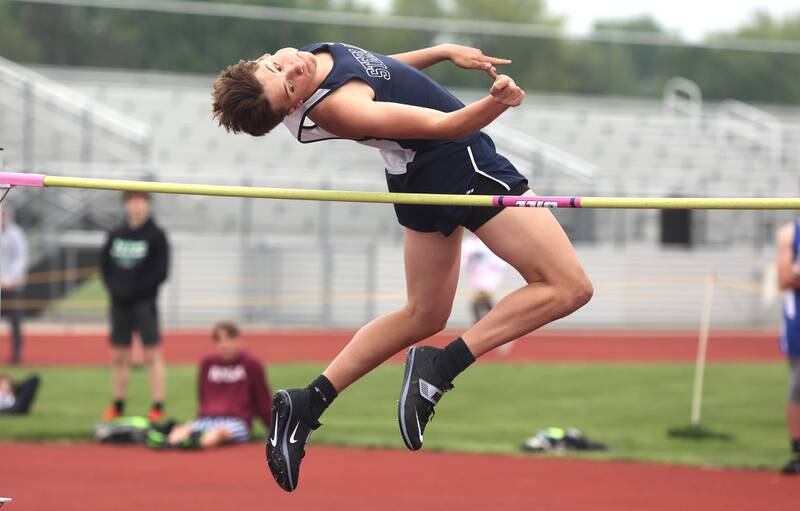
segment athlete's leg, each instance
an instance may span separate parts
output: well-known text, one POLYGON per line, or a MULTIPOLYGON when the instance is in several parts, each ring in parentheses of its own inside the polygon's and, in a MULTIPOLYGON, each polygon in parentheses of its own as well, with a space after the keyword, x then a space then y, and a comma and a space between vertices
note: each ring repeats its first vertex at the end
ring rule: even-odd
POLYGON ((164 360, 161 350, 159 346, 143 346, 143 358, 145 363, 149 369, 149 375, 152 398, 154 403, 163 402, 166 388, 166 373, 164 360))
POLYGON ((191 435, 192 431, 192 423, 185 423, 183 424, 177 425, 169 432, 168 439, 168 443, 171 445, 177 445, 184 441, 191 435))
POLYGON ((184 423, 173 428, 168 435, 168 446, 190 449, 216 447, 229 442, 233 437, 229 429, 223 426, 214 426, 203 429, 196 429, 193 423, 184 423))
POLYGON ((110 310, 110 330, 111 358, 112 387, 113 403, 103 412, 102 419, 107 420, 112 420, 124 414, 130 362, 131 362, 131 346, 133 334, 133 316, 130 307, 112 304, 110 310))
POLYGON ((593 292, 591 282, 585 273, 571 244, 563 230, 549 210, 536 208, 507 208, 476 230, 476 234, 493 252, 513 266, 526 279, 527 285, 511 293, 502 300, 477 323, 462 335, 471 352, 476 358, 494 348, 528 333, 552 321, 567 315, 589 302, 593 292))
POLYGON ((790 375, 790 379, 788 397, 786 411, 788 429, 790 436, 793 440, 800 440, 800 357, 790 356, 789 359, 790 375))
POLYGON ((229 443, 233 437, 230 431, 225 427, 222 426, 218 427, 214 427, 209 429, 204 432, 199 441, 202 448, 208 448, 220 446, 229 443))
POLYGON ((787 404, 786 409, 787 424, 790 437, 794 440, 800 440, 800 402, 789 401, 787 404))
POLYGON ((160 421, 163 417, 163 403, 166 391, 166 369, 163 354, 160 347, 161 343, 160 325, 157 305, 154 299, 149 299, 136 304, 134 310, 136 322, 143 348, 144 363, 148 366, 152 403, 148 418, 153 421, 160 421))
POLYGON ((126 395, 130 360, 130 346, 112 346, 112 386, 113 398, 116 400, 124 400, 126 395))
POLYGON ((426 233, 405 229, 404 252, 407 291, 407 303, 402 309, 377 318, 360 329, 348 344, 337 356, 323 373, 339 392, 390 357, 403 349, 440 331, 445 327, 451 312, 457 284, 460 265, 460 252, 463 229, 459 229, 447 237, 438 232, 426 233))
POLYGON ((424 233, 405 229, 404 253, 407 288, 407 303, 402 309, 378 318, 361 328, 321 375, 305 389, 291 389, 279 391, 273 399, 272 412, 274 422, 266 448, 268 465, 277 483, 288 492, 297 488, 300 464, 305 454, 305 444, 311 432, 319 426, 318 419, 333 398, 356 380, 402 349, 443 329, 451 312, 459 273, 461 240, 463 232, 460 228, 448 237, 438 233, 424 233))
POLYGON ((422 448, 423 433, 436 405, 444 392, 451 388, 453 379, 484 353, 531 331, 580 307, 591 298, 592 288, 566 235, 548 210, 516 208, 502 211, 476 230, 476 234, 495 253, 517 269, 529 283, 503 299, 479 321, 457 339, 441 350, 432 347, 412 348, 407 357, 398 407, 398 418, 402 438, 410 451, 422 448))
POLYGON ((790 439, 792 456, 788 464, 784 466, 783 472, 789 474, 800 474, 800 357, 789 356, 790 374, 790 380, 788 398, 786 406, 786 413, 787 427, 790 439))

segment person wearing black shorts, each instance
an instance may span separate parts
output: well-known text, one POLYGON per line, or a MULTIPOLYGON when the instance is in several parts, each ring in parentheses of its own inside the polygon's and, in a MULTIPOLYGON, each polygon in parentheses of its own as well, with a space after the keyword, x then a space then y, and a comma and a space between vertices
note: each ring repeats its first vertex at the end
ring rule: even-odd
MULTIPOLYGON (((552 214, 547 209, 395 205, 398 222, 403 226, 407 303, 402 309, 377 318, 361 328, 321 375, 304 388, 281 390, 273 397, 271 434, 266 447, 268 465, 278 485, 286 491, 296 490, 305 444, 312 431, 320 426, 319 417, 341 391, 399 351, 408 348, 397 413, 401 436, 408 449, 416 450, 422 447, 423 432, 441 395, 452 387, 452 380, 481 355, 582 307, 592 297, 592 286, 568 238, 552 214), (483 318, 443 349, 413 344, 443 330, 451 313, 459 274, 461 241, 464 227, 473 231, 493 252, 516 269, 527 284, 504 298, 483 318)), ((261 137, 282 122, 301 144, 344 138, 377 148, 382 155, 389 191, 400 193, 532 195, 525 178, 496 150, 490 137, 480 131, 508 109, 520 105, 526 94, 510 77, 496 74, 495 65, 510 64, 508 60, 486 56, 478 49, 449 44, 388 56, 343 43, 316 43, 298 50, 290 47, 224 69, 213 85, 213 115, 227 130, 261 137), (487 96, 467 106, 420 70, 447 59, 462 68, 484 71, 493 81, 487 96)))
POLYGON ((143 192, 124 192, 123 197, 127 215, 125 223, 109 233, 101 253, 102 278, 111 298, 110 315, 111 329, 113 401, 103 413, 103 420, 111 420, 124 414, 130 357, 130 350, 134 332, 138 332, 143 347, 144 361, 149 368, 152 397, 152 405, 147 417, 152 421, 159 421, 163 416, 163 405, 165 390, 165 366, 160 347, 161 339, 157 301, 159 288, 168 276, 169 246, 165 233, 150 217, 150 196, 143 192))

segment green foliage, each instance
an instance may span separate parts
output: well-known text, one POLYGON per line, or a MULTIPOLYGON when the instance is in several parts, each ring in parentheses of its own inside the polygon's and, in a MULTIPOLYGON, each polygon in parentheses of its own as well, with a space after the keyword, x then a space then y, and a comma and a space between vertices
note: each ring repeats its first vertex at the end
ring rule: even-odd
POLYGON ((434 18, 444 16, 444 11, 439 2, 435 1, 427 1, 421 2, 418 0, 393 0, 391 7, 391 13, 398 15, 434 18))
POLYGON ((13 60, 30 61, 36 61, 40 59, 43 51, 39 41, 26 32, 23 25, 19 21, 13 17, 14 14, 9 3, 0 3, 0 55, 13 60))
MULTIPOLYGON (((660 47, 639 45, 629 45, 614 43, 584 43, 571 45, 577 79, 575 86, 578 92, 593 94, 639 95, 659 94, 662 83, 672 75, 662 76, 664 49, 660 47)), ((664 29, 652 18, 644 16, 635 18, 619 20, 601 20, 594 24, 594 32, 632 32, 665 35, 664 29)))
POLYGON ((508 0, 500 2, 493 0, 455 0, 453 8, 449 13, 451 16, 462 19, 499 21, 510 22, 542 22, 544 18, 545 5, 543 0, 508 0))
MULTIPOLYGON (((610 451, 580 456, 601 459, 627 459, 684 464, 775 468, 785 460, 788 448, 783 414, 786 380, 786 364, 710 364, 707 369, 702 426, 717 435, 702 439, 669 437, 668 430, 688 426, 693 365, 687 364, 500 364, 480 363, 458 378, 455 390, 445 396, 425 436, 425 450, 515 454, 524 439, 547 426, 578 427, 594 439, 609 444, 610 451)), ((32 415, 25 417, 0 417, 0 440, 27 440, 89 439, 90 430, 109 399, 109 376, 106 368, 41 368, 42 390, 32 415)), ((397 427, 396 404, 403 367, 393 364, 381 367, 349 388, 323 418, 324 426, 315 433, 312 444, 327 444, 403 448, 397 427)), ((195 368, 184 366, 169 367, 167 415, 187 420, 196 413, 195 368)), ((273 389, 304 385, 322 371, 320 365, 278 365, 267 368, 273 389)), ((145 414, 148 405, 146 371, 134 371, 128 408, 134 414, 145 414)), ((20 377, 29 371, 14 369, 11 374, 20 377)), ((259 427, 256 438, 263 438, 265 432, 259 427)))

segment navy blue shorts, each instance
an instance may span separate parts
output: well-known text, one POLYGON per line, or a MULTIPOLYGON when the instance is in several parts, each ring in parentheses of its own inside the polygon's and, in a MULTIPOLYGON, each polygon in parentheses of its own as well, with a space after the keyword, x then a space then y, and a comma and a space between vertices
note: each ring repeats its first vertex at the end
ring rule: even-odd
POLYGON ((131 346, 134 331, 138 331, 143 345, 148 348, 158 346, 161 340, 157 305, 155 299, 146 299, 139 302, 124 305, 112 304, 111 309, 111 344, 116 347, 127 347, 131 346))
MULTIPOLYGON (((470 194, 491 195, 521 195, 527 191, 527 181, 505 157, 496 153, 494 145, 489 137, 482 134, 472 145, 458 147, 454 150, 450 148, 431 159, 426 156, 427 164, 421 167, 415 167, 411 164, 407 173, 398 175, 386 173, 389 191, 400 193, 426 193, 466 195, 470 194)), ((457 206, 432 206, 395 204, 395 210, 399 223, 405 227, 420 232, 440 232, 448 237, 459 225, 475 230, 499 212, 501 208, 492 208, 457 206)))

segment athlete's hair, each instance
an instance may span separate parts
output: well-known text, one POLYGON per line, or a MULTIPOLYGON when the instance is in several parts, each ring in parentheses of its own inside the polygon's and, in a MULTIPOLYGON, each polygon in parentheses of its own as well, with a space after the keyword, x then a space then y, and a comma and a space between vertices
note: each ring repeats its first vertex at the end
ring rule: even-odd
POLYGON ((214 83, 212 92, 213 100, 213 116, 227 131, 235 133, 243 132, 255 136, 262 136, 268 133, 283 120, 287 111, 275 111, 270 104, 261 84, 255 76, 255 72, 257 64, 253 61, 240 60, 237 64, 230 65, 221 72, 214 83))
POLYGON ((221 331, 225 332, 226 336, 230 338, 238 338, 240 335, 240 331, 238 327, 234 322, 230 321, 220 321, 213 326, 212 333, 212 338, 215 342, 220 340, 220 333, 221 331))
POLYGON ((150 194, 144 191, 124 191, 122 194, 122 199, 123 203, 124 203, 131 199, 135 197, 139 197, 143 198, 148 201, 152 200, 151 199, 150 194))

